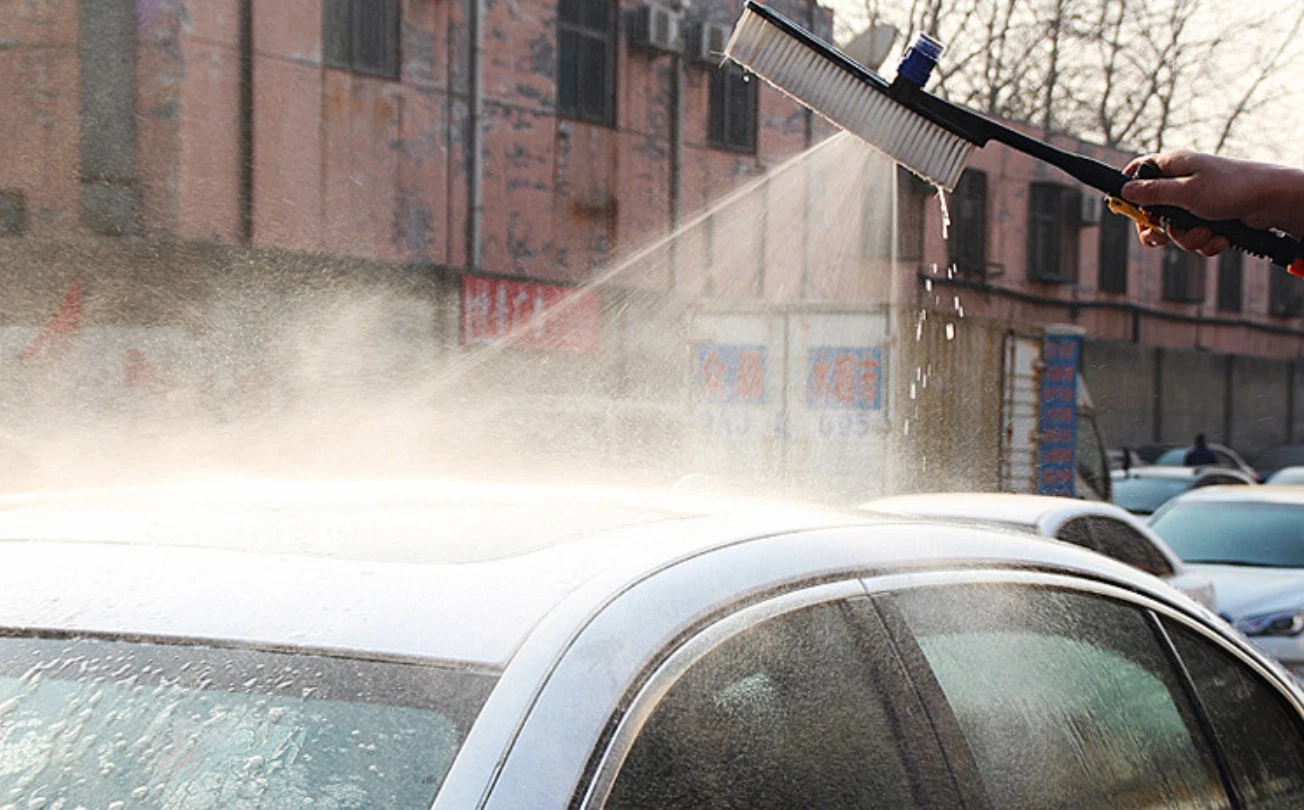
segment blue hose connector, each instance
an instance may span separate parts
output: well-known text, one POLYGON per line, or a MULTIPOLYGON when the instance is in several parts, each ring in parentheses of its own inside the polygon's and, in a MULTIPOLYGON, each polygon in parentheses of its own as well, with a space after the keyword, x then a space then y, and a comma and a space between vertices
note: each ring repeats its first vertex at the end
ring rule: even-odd
POLYGON ((914 41, 898 64, 897 76, 921 88, 926 84, 944 49, 941 43, 924 33, 917 33, 914 41))

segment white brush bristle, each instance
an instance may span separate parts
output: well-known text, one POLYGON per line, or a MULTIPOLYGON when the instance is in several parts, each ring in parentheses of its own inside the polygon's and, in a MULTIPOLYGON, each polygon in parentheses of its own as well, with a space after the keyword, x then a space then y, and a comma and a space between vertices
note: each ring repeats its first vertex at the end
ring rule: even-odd
POLYGON ((725 55, 803 104, 936 185, 953 190, 975 145, 920 115, 860 79, 749 9, 745 9, 726 47, 725 55))

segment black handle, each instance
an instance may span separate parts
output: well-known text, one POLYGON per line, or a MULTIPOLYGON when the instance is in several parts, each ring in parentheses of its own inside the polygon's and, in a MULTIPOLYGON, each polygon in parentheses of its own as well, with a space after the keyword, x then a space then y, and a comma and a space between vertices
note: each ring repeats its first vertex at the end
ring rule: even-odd
MULTIPOLYGON (((1201 218, 1182 208, 1171 206, 1146 206, 1144 210, 1168 224, 1185 231, 1201 226, 1209 228, 1214 234, 1224 236, 1233 247, 1247 253, 1267 259, 1278 265, 1288 267, 1297 259, 1304 258, 1304 247, 1298 239, 1271 231, 1253 228, 1238 220, 1226 220, 1212 221, 1201 218)), ((1152 160, 1141 163, 1136 173, 1137 179, 1155 179, 1163 176, 1158 166, 1152 160)))

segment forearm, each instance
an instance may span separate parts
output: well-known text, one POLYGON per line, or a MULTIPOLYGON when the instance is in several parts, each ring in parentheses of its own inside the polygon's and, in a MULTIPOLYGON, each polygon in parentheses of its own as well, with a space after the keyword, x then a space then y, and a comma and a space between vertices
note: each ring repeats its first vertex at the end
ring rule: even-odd
POLYGON ((1275 227, 1298 238, 1304 236, 1304 170, 1288 167, 1265 164, 1257 164, 1263 167, 1264 177, 1263 187, 1264 193, 1259 206, 1260 215, 1271 227, 1275 227))

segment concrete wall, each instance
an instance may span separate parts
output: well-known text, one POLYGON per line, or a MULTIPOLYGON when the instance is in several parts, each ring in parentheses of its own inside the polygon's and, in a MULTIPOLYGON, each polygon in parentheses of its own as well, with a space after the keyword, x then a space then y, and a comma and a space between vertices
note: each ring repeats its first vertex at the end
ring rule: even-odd
POLYGON ((1296 440, 1304 424, 1304 407, 1300 406, 1304 388, 1299 374, 1292 372, 1294 361, 1156 348, 1129 343, 1088 340, 1084 351, 1083 372, 1100 416, 1106 443, 1112 447, 1152 443, 1187 444, 1198 431, 1249 456, 1272 443, 1296 440))

